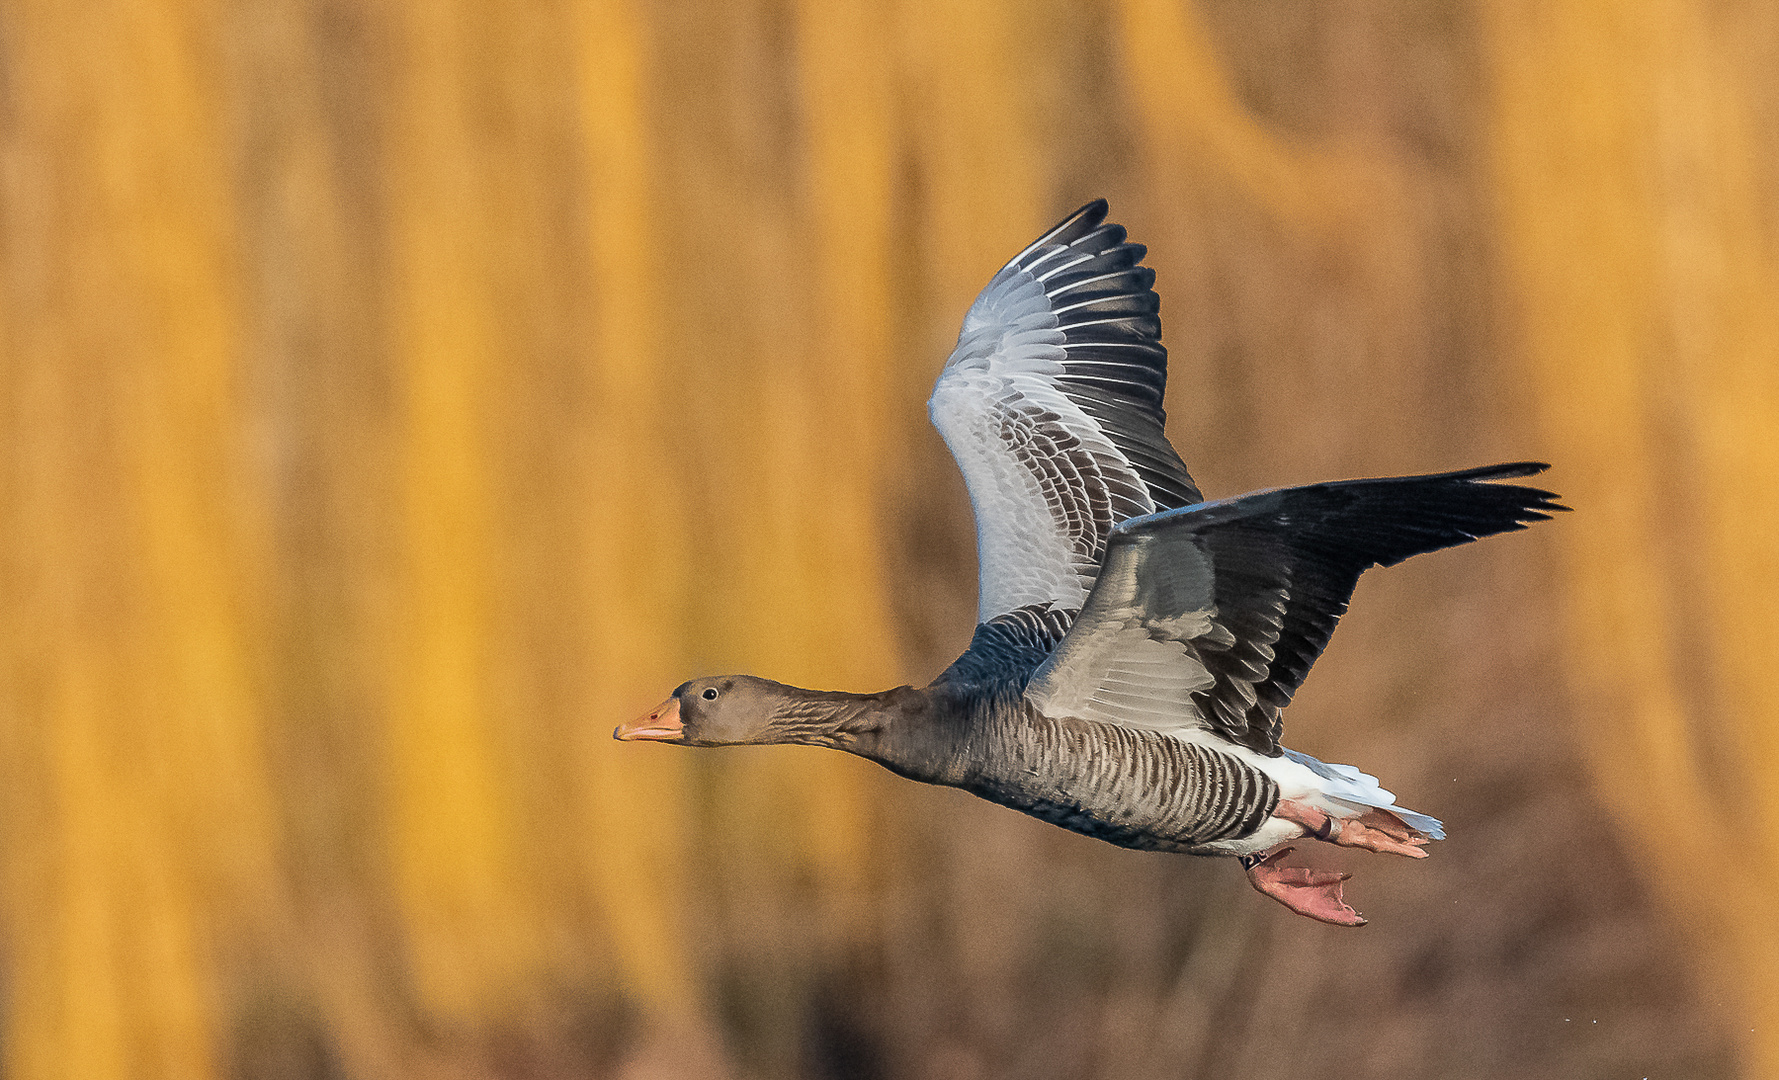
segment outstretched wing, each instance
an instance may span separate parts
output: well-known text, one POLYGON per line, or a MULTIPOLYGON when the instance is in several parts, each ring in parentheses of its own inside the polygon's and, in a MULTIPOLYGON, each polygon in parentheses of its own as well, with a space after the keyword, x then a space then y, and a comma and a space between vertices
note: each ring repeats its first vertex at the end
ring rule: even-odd
POLYGON ((1074 612, 1086 601, 1114 526, 1128 518, 1198 502, 1201 496, 1163 432, 1165 367, 1153 271, 1139 265, 1146 248, 1126 242, 1124 228, 1104 221, 1108 205, 1101 199, 1079 210, 1022 252, 998 272, 974 303, 929 402, 930 415, 962 470, 975 512, 980 568, 979 623, 1019 610, 1074 612))
POLYGON ((1549 491, 1486 481, 1534 475, 1546 465, 1514 463, 1438 475, 1338 482, 1267 491, 1128 521, 1114 530, 1103 570, 1079 618, 1026 686, 1026 698, 1046 717, 1068 716, 1160 730, 1198 727, 1266 755, 1279 754, 1280 714, 1324 648, 1363 570, 1544 520, 1561 507, 1549 491))

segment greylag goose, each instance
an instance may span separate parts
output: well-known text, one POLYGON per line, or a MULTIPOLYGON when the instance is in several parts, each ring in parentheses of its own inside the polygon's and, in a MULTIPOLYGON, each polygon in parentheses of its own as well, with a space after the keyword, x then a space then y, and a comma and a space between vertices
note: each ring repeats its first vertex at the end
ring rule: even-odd
POLYGON ((1031 244, 997 273, 972 305, 929 401, 930 416, 963 472, 976 520, 979 562, 979 618, 971 646, 929 686, 865 694, 806 690, 743 674, 691 680, 651 712, 615 730, 615 738, 705 747, 747 744, 813 744, 858 754, 913 780, 957 787, 1042 820, 1128 848, 1239 858, 1254 888, 1300 914, 1339 926, 1365 923, 1342 896, 1346 874, 1284 864, 1299 838, 1417 858, 1444 833, 1439 820, 1399 807, 1373 776, 1282 747, 1280 714, 1325 646, 1363 570, 1545 520, 1560 507, 1550 492, 1495 481, 1534 475, 1544 464, 1512 463, 1434 475, 1319 483, 1206 502, 1163 432, 1165 367, 1153 273, 1100 200, 1087 205, 1031 244))

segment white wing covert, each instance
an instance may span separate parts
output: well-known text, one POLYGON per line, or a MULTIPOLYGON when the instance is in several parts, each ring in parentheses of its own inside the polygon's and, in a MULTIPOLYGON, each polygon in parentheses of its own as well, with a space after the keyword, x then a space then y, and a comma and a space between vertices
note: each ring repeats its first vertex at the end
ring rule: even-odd
POLYGON ((968 311, 958 342, 934 389, 928 411, 963 473, 975 513, 980 567, 979 623, 1023 609, 1073 613, 1085 604, 1115 525, 1129 518, 1200 501, 1198 490, 1163 433, 1165 365, 1153 271, 1139 265, 1146 248, 1125 242, 1124 228, 1103 222, 1108 208, 1103 200, 1085 206, 1034 243, 998 272, 968 311))

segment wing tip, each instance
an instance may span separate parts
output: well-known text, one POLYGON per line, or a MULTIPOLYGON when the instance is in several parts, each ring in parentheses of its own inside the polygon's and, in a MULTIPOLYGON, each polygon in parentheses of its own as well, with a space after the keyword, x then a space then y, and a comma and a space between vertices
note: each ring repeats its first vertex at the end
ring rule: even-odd
MULTIPOLYGON (((1488 466, 1447 474, 1443 478, 1457 480, 1475 484, 1486 484, 1490 481, 1528 477, 1540 474, 1551 468, 1549 463, 1537 461, 1517 461, 1488 466)), ((1551 520, 1551 514, 1572 512, 1573 508, 1558 502, 1561 496, 1548 490, 1522 485, 1501 485, 1521 496, 1525 501, 1521 509, 1523 523, 1551 520)))
POLYGON ((1103 196, 1088 202, 1043 233, 1012 259, 1003 268, 1020 265, 1034 252, 1046 246, 1060 242, 1066 243, 1102 224, 1109 213, 1109 202, 1103 196), (1066 235, 1069 239, 1058 241, 1066 235))
POLYGON ((1551 466, 1547 462, 1521 460, 1427 475, 1423 478, 1430 480, 1482 481, 1528 477, 1547 471, 1551 466))

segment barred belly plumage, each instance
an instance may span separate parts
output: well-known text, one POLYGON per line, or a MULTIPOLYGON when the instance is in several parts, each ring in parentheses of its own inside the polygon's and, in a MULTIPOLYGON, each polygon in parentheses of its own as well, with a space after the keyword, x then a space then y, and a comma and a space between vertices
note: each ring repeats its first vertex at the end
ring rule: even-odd
POLYGON ((994 765, 961 785, 975 793, 1064 828, 1132 849, 1186 851, 1207 843, 1244 837, 1258 829, 1280 800, 1276 781, 1234 756, 1163 733, 1076 720, 1036 718, 1002 728, 986 756, 994 765))

